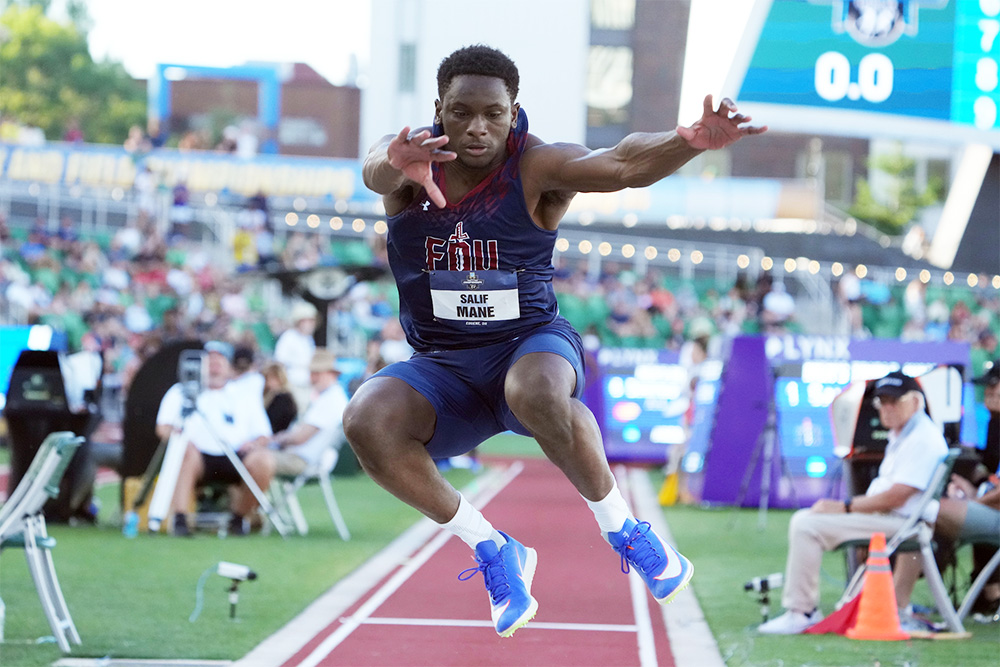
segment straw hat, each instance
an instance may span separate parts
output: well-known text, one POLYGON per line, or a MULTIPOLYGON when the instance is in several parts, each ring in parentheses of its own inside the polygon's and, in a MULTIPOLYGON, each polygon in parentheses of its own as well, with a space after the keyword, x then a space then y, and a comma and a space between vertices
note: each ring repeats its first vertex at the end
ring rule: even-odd
POLYGON ((309 368, 309 372, 328 372, 341 373, 337 365, 337 356, 331 351, 324 348, 318 348, 315 351, 310 363, 309 368))

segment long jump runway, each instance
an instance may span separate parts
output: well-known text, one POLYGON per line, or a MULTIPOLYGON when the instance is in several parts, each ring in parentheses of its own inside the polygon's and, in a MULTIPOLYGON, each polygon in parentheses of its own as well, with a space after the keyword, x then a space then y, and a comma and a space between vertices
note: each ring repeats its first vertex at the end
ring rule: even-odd
MULTIPOLYGON (((487 470, 465 493, 496 527, 538 551, 538 564, 531 592, 540 603, 536 618, 509 638, 498 638, 491 624, 488 597, 480 573, 464 583, 456 578, 462 570, 476 565, 468 545, 424 519, 368 563, 332 589, 281 630, 235 664, 244 667, 279 664, 283 667, 463 665, 527 665, 552 666, 621 665, 699 667, 724 664, 690 590, 663 608, 652 599, 638 575, 623 575, 619 557, 601 537, 591 511, 559 470, 545 459, 487 461, 487 470)), ((652 522, 662 535, 666 530, 644 471, 621 468, 615 471, 619 484, 639 516, 652 522)))

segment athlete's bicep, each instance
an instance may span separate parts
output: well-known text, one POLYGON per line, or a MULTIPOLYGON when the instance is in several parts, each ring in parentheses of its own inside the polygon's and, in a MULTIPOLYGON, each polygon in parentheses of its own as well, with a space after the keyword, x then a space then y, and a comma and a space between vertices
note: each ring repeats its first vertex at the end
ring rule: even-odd
POLYGON ((542 192, 557 191, 574 192, 606 192, 620 189, 621 165, 612 152, 604 149, 593 151, 582 146, 573 144, 545 144, 531 149, 525 153, 525 179, 535 183, 542 192))

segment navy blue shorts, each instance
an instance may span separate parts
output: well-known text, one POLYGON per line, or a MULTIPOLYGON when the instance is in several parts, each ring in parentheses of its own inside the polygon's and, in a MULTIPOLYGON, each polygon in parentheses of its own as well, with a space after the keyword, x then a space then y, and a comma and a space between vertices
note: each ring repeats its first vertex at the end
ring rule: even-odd
POLYGON ((510 341, 479 348, 416 353, 408 360, 391 364, 374 375, 401 379, 425 397, 433 406, 437 418, 435 432, 426 447, 433 458, 446 458, 468 452, 492 436, 509 430, 522 435, 530 435, 526 428, 514 417, 504 398, 504 384, 508 369, 519 359, 528 353, 545 352, 555 353, 569 361, 576 373, 575 398, 580 398, 584 389, 583 349, 580 336, 565 319, 559 317, 551 323, 510 341))

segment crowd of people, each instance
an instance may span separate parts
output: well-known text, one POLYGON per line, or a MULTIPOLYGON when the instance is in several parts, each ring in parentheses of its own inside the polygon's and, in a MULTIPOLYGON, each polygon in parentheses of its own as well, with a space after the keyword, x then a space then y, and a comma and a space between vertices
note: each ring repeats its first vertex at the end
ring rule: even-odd
MULTIPOLYGON (((69 217, 54 231, 40 218, 30 229, 13 229, 0 215, 0 315, 9 323, 43 322, 66 334, 70 350, 100 350, 105 360, 105 373, 126 383, 131 375, 162 343, 187 338, 222 339, 251 347, 267 358, 274 354, 277 338, 294 325, 290 306, 265 302, 263 283, 237 271, 241 263, 233 248, 207 245, 184 234, 169 234, 169 228, 141 208, 131 223, 102 238, 84 238, 69 217)), ((558 257, 553 282, 562 314, 583 334, 589 347, 624 346, 678 349, 691 337, 692 322, 720 337, 751 333, 808 332, 807 323, 797 320, 794 297, 767 272, 753 280, 742 274, 727 288, 710 279, 684 280, 661 267, 651 267, 642 275, 625 265, 607 260, 596 275, 587 262, 558 257)), ((992 288, 929 288, 917 279, 889 290, 845 274, 836 289, 844 321, 851 321, 850 336, 893 335, 904 340, 952 340, 970 343, 975 369, 998 353, 997 331, 1000 327, 1000 294, 992 288)), ((386 357, 395 360, 409 352, 398 325, 398 295, 386 277, 371 283, 357 283, 328 313, 330 344, 362 357, 370 339, 384 344, 386 357)), ((293 231, 271 239, 278 268, 304 270, 344 261, 365 261, 385 268, 385 240, 377 234, 367 239, 333 239, 322 234, 293 231)), ((267 210, 255 197, 251 210, 267 210)))

